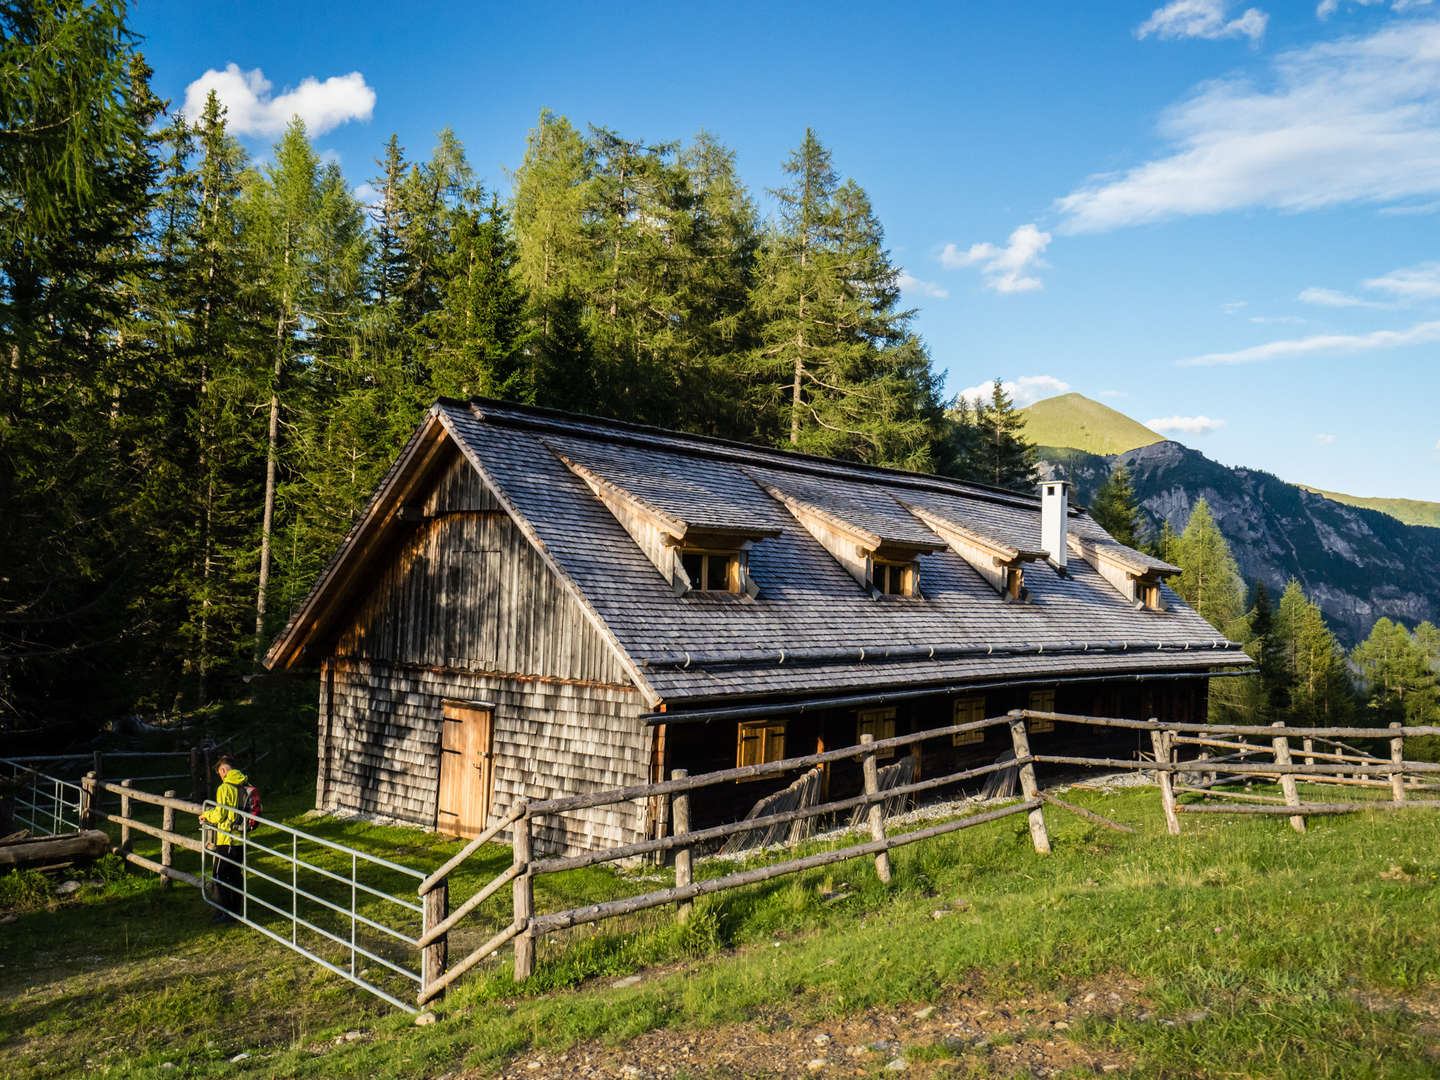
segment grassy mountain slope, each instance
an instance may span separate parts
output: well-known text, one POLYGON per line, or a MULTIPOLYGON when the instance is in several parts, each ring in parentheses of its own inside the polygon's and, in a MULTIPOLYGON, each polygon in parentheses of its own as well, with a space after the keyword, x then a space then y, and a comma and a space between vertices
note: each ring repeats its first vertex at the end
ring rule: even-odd
POLYGON ((1304 485, 1298 485, 1305 489, 1342 504, 1378 511, 1389 515, 1406 524, 1434 527, 1440 527, 1440 503, 1413 499, 1366 497, 1333 492, 1304 485))
POLYGON ((1026 436, 1035 445, 1045 447, 1069 447, 1096 454, 1116 454, 1163 441, 1162 436, 1114 409, 1077 393, 1070 393, 1040 401, 1019 412, 1026 425, 1026 436))

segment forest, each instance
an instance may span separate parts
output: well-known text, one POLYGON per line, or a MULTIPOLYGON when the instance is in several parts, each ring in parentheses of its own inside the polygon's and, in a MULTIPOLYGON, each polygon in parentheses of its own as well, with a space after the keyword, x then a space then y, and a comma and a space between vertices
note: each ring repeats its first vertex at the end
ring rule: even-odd
MULTIPOLYGON (((241 695, 262 651, 312 583, 427 407, 438 397, 493 396, 1025 490, 1036 481, 1034 455, 998 378, 988 403, 944 400, 941 372, 915 329, 879 220, 862 185, 844 175, 815 131, 799 132, 780 187, 758 199, 739 176, 734 154, 713 134, 656 142, 541 111, 506 190, 485 186, 450 129, 420 150, 384 141, 364 190, 322 159, 297 119, 262 161, 252 161, 227 128, 225 109, 212 93, 200 116, 187 116, 157 98, 120 1, 77 6, 48 2, 0 5, 0 653, 0 732, 91 727, 126 712, 175 718, 241 695)), ((1263 676, 1217 694, 1217 706, 1330 722, 1365 705, 1415 722, 1435 715, 1436 630, 1388 625, 1347 658, 1298 587, 1278 601, 1246 592, 1217 532, 1198 510, 1183 535, 1147 539, 1186 571, 1179 590, 1223 631, 1249 643, 1263 676)), ((1121 531, 1134 500, 1112 488, 1096 509, 1106 526, 1121 531)))

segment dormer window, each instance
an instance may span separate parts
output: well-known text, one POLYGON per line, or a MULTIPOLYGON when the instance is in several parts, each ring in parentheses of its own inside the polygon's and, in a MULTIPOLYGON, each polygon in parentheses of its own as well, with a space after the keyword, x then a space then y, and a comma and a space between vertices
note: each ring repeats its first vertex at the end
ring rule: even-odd
POLYGON ((1165 578, 1180 574, 1180 568, 1128 548, 1106 536, 1078 537, 1072 534, 1068 545, 1139 610, 1162 612, 1166 610, 1161 587, 1165 578))
POLYGON ((872 582, 875 589, 883 595, 896 596, 914 596, 914 583, 917 577, 914 563, 893 562, 876 559, 872 561, 872 582))
POLYGON ((896 515, 884 516, 866 507, 835 500, 836 505, 823 507, 751 476, 768 494, 785 506, 810 535, 875 599, 887 597, 920 597, 918 557, 923 554, 944 550, 946 544, 927 530, 896 515))
POLYGON ((1024 583, 1024 563, 1045 559, 1045 552, 1021 548, 985 534, 929 507, 907 504, 907 509, 948 545, 950 549, 973 568, 1007 601, 1024 601, 1029 595, 1024 583))
POLYGON ((737 593, 741 591, 740 554, 734 551, 722 551, 681 548, 680 561, 685 574, 689 579, 691 589, 699 591, 737 593))
POLYGON ((755 543, 781 535, 781 529, 737 506, 731 506, 686 478, 669 477, 664 485, 653 483, 653 478, 609 461, 602 466, 628 483, 645 489, 642 495, 551 447, 561 462, 590 488, 680 597, 692 592, 741 594, 754 599, 760 592, 749 572, 749 555, 755 543), (674 498, 674 488, 684 488, 684 499, 674 498))

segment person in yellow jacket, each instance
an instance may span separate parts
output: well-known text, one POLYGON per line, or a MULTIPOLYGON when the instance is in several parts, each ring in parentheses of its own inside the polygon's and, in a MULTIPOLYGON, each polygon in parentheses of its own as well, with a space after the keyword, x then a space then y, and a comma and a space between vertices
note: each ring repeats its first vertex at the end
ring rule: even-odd
POLYGON ((236 811, 240 803, 240 789, 246 778, 245 774, 233 766, 228 756, 222 756, 217 760, 216 771, 220 779, 215 797, 216 806, 201 813, 201 820, 215 828, 215 838, 211 848, 214 858, 214 875, 217 881, 220 907, 211 918, 214 923, 230 922, 241 913, 242 855, 244 820, 236 811))

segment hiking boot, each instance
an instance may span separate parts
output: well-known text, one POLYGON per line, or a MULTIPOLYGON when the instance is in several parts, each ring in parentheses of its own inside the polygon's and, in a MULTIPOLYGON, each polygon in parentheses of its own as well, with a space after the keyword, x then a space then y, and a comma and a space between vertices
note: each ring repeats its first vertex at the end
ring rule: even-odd
POLYGON ((225 924, 234 921, 234 917, 228 913, 222 910, 216 910, 209 920, 210 924, 215 925, 225 924))

